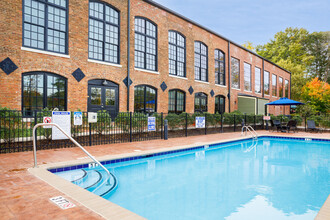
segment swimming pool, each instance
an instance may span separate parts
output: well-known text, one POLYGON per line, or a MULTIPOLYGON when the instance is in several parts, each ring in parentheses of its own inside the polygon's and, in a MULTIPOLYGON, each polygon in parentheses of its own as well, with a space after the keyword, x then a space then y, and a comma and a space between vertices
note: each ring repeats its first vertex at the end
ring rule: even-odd
POLYGON ((261 137, 256 141, 251 139, 247 140, 197 147, 174 152, 170 152, 103 162, 113 175, 109 186, 104 183, 105 173, 97 167, 93 168, 93 164, 89 164, 49 170, 52 172, 99 195, 106 199, 148 219, 313 219, 327 198, 330 192, 330 141, 267 137, 261 137))

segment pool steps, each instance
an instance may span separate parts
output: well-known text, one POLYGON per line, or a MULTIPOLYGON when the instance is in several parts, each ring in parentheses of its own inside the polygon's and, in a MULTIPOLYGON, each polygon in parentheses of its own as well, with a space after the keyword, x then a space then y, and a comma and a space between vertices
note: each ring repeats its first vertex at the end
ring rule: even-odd
POLYGON ((109 193, 115 189, 117 185, 117 181, 115 176, 111 173, 110 180, 110 185, 107 176, 108 174, 103 170, 93 170, 78 169, 74 170, 62 172, 56 174, 69 181, 97 195, 102 196, 103 196, 109 193))

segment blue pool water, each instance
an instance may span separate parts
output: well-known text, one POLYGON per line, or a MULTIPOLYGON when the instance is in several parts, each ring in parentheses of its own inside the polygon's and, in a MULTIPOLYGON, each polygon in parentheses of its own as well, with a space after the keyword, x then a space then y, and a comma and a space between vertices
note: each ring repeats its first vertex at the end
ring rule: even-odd
POLYGON ((314 218, 330 193, 330 141, 311 141, 287 139, 280 139, 261 137, 258 141, 250 140, 210 146, 210 148, 159 156, 105 165, 113 175, 111 186, 104 184, 105 173, 99 168, 89 168, 77 169, 65 172, 55 172, 59 175, 99 195, 103 195, 104 198, 150 220, 175 219, 234 219, 273 220, 286 219, 305 220, 314 218))

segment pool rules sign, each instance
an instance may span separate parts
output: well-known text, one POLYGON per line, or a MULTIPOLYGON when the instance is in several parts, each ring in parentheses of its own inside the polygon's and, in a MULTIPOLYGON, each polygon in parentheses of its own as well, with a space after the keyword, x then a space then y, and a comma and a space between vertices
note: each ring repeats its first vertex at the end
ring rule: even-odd
MULTIPOLYGON (((71 136, 71 112, 67 111, 53 111, 52 114, 52 121, 65 131, 67 134, 71 136)), ((53 127, 52 130, 52 140, 57 140, 68 139, 64 134, 55 127, 53 127)))

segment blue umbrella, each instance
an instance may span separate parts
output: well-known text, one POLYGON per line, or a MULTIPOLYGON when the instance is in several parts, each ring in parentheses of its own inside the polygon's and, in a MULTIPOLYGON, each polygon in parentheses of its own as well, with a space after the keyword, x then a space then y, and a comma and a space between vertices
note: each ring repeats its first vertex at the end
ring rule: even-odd
POLYGON ((304 105, 304 103, 303 103, 289 99, 285 97, 283 98, 279 98, 281 99, 265 104, 266 105, 304 105))

